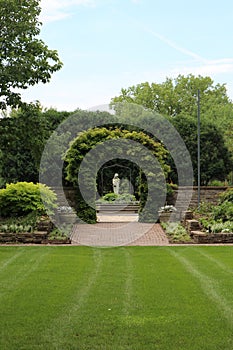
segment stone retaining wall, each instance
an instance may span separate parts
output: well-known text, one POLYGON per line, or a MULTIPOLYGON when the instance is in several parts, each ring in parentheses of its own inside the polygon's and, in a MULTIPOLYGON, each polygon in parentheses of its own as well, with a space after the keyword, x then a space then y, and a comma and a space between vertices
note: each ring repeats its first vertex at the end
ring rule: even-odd
POLYGON ((233 233, 220 233, 210 234, 206 234, 202 232, 191 232, 191 234, 194 240, 194 242, 201 244, 226 244, 233 243, 233 233))
MULTIPOLYGON (((225 191, 229 188, 233 188, 233 187, 219 186, 202 186, 200 190, 200 201, 202 202, 206 202, 214 204, 217 204, 219 197, 219 195, 225 191)), ((172 200, 172 201, 174 205, 178 194, 178 191, 182 191, 182 196, 184 199, 184 201, 191 196, 191 200, 190 205, 191 208, 197 207, 198 203, 198 188, 199 187, 195 186, 193 188, 189 187, 179 187, 179 189, 174 191, 174 194, 172 200)))
MULTIPOLYGON (((201 187, 200 196, 201 202, 207 202, 211 203, 216 204, 218 200, 219 194, 223 193, 226 189, 231 188, 233 188, 233 187, 217 186, 203 186, 201 187)), ((169 204, 175 204, 178 193, 178 191, 181 191, 184 201, 191 196, 191 198, 190 207, 193 208, 197 206, 198 202, 198 187, 194 185, 193 189, 192 187, 179 187, 179 189, 174 191, 174 192, 173 196, 169 198, 169 204)), ((75 200, 75 192, 74 188, 70 187, 64 187, 64 189, 56 187, 57 188, 53 188, 55 191, 58 197, 59 205, 65 205, 62 200, 62 192, 64 191, 65 195, 70 206, 74 206, 75 200)), ((181 197, 181 201, 182 203, 182 199, 181 197)))
POLYGON ((0 243, 5 243, 3 244, 12 243, 25 243, 32 244, 30 243, 40 244, 45 240, 47 240, 48 236, 48 232, 46 231, 39 231, 41 232, 27 233, 1 233, 0 231, 0 243))

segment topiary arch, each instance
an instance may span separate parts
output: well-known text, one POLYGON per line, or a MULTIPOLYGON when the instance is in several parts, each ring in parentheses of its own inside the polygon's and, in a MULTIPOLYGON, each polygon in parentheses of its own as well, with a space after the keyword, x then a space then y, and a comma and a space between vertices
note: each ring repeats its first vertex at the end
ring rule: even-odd
POLYGON ((96 212, 95 207, 97 188, 96 180, 98 171, 102 165, 110 160, 119 162, 127 160, 130 164, 135 163, 139 170, 140 182, 138 188, 138 194, 140 202, 139 220, 145 222, 155 222, 157 217, 158 205, 158 201, 153 200, 159 196, 164 197, 164 177, 167 177, 170 168, 166 163, 167 151, 162 144, 156 141, 142 131, 130 131, 125 128, 111 127, 106 127, 94 128, 80 133, 72 143, 65 157, 66 166, 67 180, 72 183, 76 190, 77 199, 75 208, 80 219, 87 223, 96 223, 96 212), (109 159, 105 158, 111 155, 109 159), (97 153, 94 152, 97 148, 97 153))

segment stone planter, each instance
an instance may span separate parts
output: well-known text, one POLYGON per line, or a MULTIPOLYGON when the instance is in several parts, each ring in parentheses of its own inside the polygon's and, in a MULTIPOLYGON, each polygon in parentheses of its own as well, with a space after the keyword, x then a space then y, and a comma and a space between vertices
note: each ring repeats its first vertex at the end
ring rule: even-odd
POLYGON ((170 212, 159 212, 159 222, 168 222, 172 213, 170 212))
POLYGON ((62 223, 69 224, 74 224, 77 218, 76 214, 70 213, 59 213, 58 215, 59 221, 62 225, 62 223))

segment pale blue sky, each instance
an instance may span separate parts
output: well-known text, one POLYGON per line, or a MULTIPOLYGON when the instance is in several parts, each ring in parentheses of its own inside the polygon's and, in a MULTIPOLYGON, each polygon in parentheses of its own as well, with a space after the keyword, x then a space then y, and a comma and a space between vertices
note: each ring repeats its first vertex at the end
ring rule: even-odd
POLYGON ((56 49, 64 65, 62 69, 53 75, 51 82, 45 85, 40 84, 27 90, 22 94, 26 101, 39 100, 44 107, 53 107, 59 110, 73 110, 77 108, 85 109, 98 105, 109 103, 111 98, 119 94, 122 87, 126 88, 132 85, 147 81, 161 83, 168 77, 175 77, 179 74, 187 74, 191 73, 211 76, 215 83, 226 83, 229 95, 233 100, 233 42, 232 38, 233 30, 233 2, 229 0, 222 1, 198 0, 192 2, 181 0, 171 1, 161 0, 41 0, 42 11, 41 18, 43 24, 41 31, 41 37, 51 49, 56 49))

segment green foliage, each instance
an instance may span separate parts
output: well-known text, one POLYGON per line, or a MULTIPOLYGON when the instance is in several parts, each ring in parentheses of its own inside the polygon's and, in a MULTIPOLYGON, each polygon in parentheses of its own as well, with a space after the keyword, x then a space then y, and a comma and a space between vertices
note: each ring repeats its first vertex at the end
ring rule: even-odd
MULTIPOLYGON (((0 188, 1 186, 1 181, 3 185, 7 183, 23 181, 31 182, 31 181, 35 183, 39 181, 39 172, 41 156, 46 142, 53 130, 61 121, 67 117, 70 113, 66 112, 58 112, 54 110, 50 110, 43 112, 41 106, 37 103, 35 104, 31 104, 12 112, 9 117, 0 119, 0 132, 1 136, 0 141, 0 178, 0 188)), ((67 139, 67 133, 63 133, 61 136, 60 134, 57 141, 53 146, 53 156, 58 154, 61 159, 62 151, 62 146, 66 137, 67 139)), ((51 177, 57 176, 57 169, 52 169, 50 158, 45 166, 46 166, 46 170, 50 171, 51 177)))
POLYGON ((7 224, 4 224, 0 225, 0 232, 7 233, 24 233, 29 232, 27 233, 32 233, 34 229, 33 226, 29 225, 12 224, 8 225, 7 224))
POLYGON ((195 208, 194 212, 197 214, 206 215, 211 215, 212 211, 214 207, 215 206, 211 203, 206 201, 202 201, 204 202, 201 202, 199 208, 195 208))
POLYGON ((209 182, 208 185, 209 186, 219 186, 220 187, 225 186, 225 181, 215 180, 213 180, 209 182))
MULTIPOLYGON (((77 221, 78 223, 82 223, 95 224, 97 220, 95 205, 95 200, 94 196, 89 196, 88 198, 92 205, 91 206, 84 200, 81 191, 76 185, 75 189, 76 193, 76 200, 74 204, 74 209, 77 214, 77 221)), ((92 185, 94 185, 93 182, 92 185)))
POLYGON ((152 222, 156 222, 154 217, 158 209, 158 204, 153 199, 147 200, 147 178, 153 179, 153 184, 150 189, 151 195, 161 190, 161 184, 163 180, 163 176, 167 177, 170 167, 165 163, 167 152, 163 145, 153 139, 148 135, 141 131, 130 131, 123 128, 114 128, 113 126, 109 128, 104 127, 91 129, 85 132, 80 133, 76 139, 71 144, 71 146, 66 155, 65 160, 67 164, 66 170, 67 174, 67 180, 75 186, 79 185, 79 170, 81 162, 84 170, 82 177, 82 192, 86 194, 85 202, 78 187, 77 192, 76 210, 78 215, 82 220, 82 216, 91 221, 95 220, 95 211, 96 181, 95 176, 93 176, 105 161, 106 154, 108 154, 108 150, 112 151, 111 144, 109 147, 105 141, 103 152, 98 152, 98 159, 94 156, 86 154, 95 146, 103 144, 103 141, 122 138, 120 146, 114 145, 114 153, 116 156, 116 160, 124 158, 124 141, 127 149, 127 140, 131 140, 136 142, 132 148, 128 151, 129 155, 136 156, 140 151, 140 159, 143 172, 138 172, 139 182, 138 190, 140 199, 141 208, 139 215, 143 221, 152 222), (153 173, 144 174, 144 171, 151 168, 151 159, 144 149, 149 149, 151 156, 156 157, 161 166, 156 165, 153 173), (146 202, 147 202, 147 207, 143 214, 141 214, 146 202), (139 144, 144 146, 143 152, 139 144))
POLYGON ((179 75, 176 79, 167 78, 166 81, 160 84, 146 82, 121 90, 120 96, 113 98, 111 104, 114 105, 119 102, 125 102, 138 104, 166 116, 177 116, 181 114, 192 116, 196 116, 197 111, 196 102, 198 88, 200 90, 201 98, 201 113, 204 114, 209 113, 214 120, 214 116, 211 112, 215 114, 215 117, 222 117, 223 108, 228 107, 228 116, 233 112, 233 107, 227 93, 225 84, 219 85, 221 84, 214 85, 213 80, 209 77, 195 76, 191 74, 187 76, 179 75))
POLYGON ((46 214, 44 213, 52 214, 57 205, 56 204, 56 196, 54 192, 46 186, 42 184, 36 184, 24 182, 20 182, 15 184, 7 184, 5 188, 0 190, 0 216, 5 217, 24 216, 32 212, 36 212, 38 215, 46 214), (41 195, 44 197, 42 202, 41 195))
MULTIPOLYGON (((196 123, 197 105, 197 91, 200 90, 201 100, 201 156, 202 184, 206 185, 209 181, 214 180, 224 181, 232 168, 233 148, 233 104, 228 96, 225 84, 214 84, 213 80, 209 77, 195 76, 191 74, 187 76, 180 75, 174 79, 168 78, 161 84, 145 82, 122 90, 120 96, 113 98, 111 104, 117 111, 123 107, 117 103, 124 102, 132 104, 133 115, 137 116, 135 104, 143 106, 147 110, 149 109, 169 118, 169 122, 173 123, 184 140, 191 155, 196 182, 197 182, 197 127, 196 123)), ((172 177, 172 182, 177 181, 174 164, 170 158, 170 164, 173 168, 172 177)))
MULTIPOLYGON (((224 181, 231 169, 233 164, 232 162, 231 155, 226 146, 224 140, 221 130, 211 122, 203 118, 201 124, 201 136, 200 134, 201 142, 201 185, 207 185, 212 180, 220 180, 224 181)), ((197 183, 198 172, 197 157, 197 125, 196 118, 185 116, 178 116, 170 119, 170 121, 175 127, 183 139, 191 156, 195 179, 197 183)), ((174 165, 171 163, 173 169, 173 173, 175 173, 174 165)), ((176 177, 172 179, 176 182, 176 177)), ((176 152, 180 152, 178 148, 176 152)))
POLYGON ((26 215, 19 217, 1 217, 0 220, 0 224, 12 225, 11 224, 26 226, 29 225, 33 227, 33 229, 35 229, 37 225, 37 223, 41 220, 41 216, 35 211, 33 211, 26 215))
POLYGON ((4 109, 8 106, 16 107, 21 104, 21 94, 12 90, 16 88, 25 89, 40 82, 45 83, 50 81, 51 75, 63 66, 55 50, 49 50, 47 46, 38 36, 40 32, 40 23, 38 19, 41 10, 39 5, 40 1, 38 0, 19 1, 15 0, 0 0, 0 36, 1 40, 0 47, 1 47, 0 54, 0 109, 4 109))
POLYGON ((125 193, 123 194, 118 195, 115 201, 115 202, 126 203, 134 202, 136 201, 136 197, 135 196, 130 194, 125 193))
POLYGON ((221 219, 222 221, 226 221, 230 220, 233 221, 233 202, 225 201, 213 208, 213 216, 214 220, 218 220, 221 219))
POLYGON ((207 202, 201 203, 199 210, 196 211, 199 217, 199 221, 205 230, 212 232, 224 232, 226 229, 226 232, 233 231, 233 189, 228 189, 219 196, 219 201, 217 205, 214 205, 207 202))
POLYGON ((220 195, 220 202, 223 203, 224 201, 228 201, 232 203, 233 203, 233 188, 230 188, 228 189, 220 195))
POLYGON ((129 203, 134 202, 136 201, 136 197, 134 195, 128 194, 127 193, 116 195, 118 194, 112 193, 108 193, 98 200, 97 203, 115 202, 116 203, 129 203))
POLYGON ((48 238, 50 240, 65 240, 70 237, 71 232, 72 228, 72 225, 66 225, 64 223, 63 227, 59 228, 55 228, 49 233, 48 238))
POLYGON ((186 242, 190 242, 191 240, 191 239, 185 228, 180 224, 178 223, 161 223, 161 225, 166 232, 166 233, 168 236, 170 241, 176 243, 181 242, 179 243, 186 242))
POLYGON ((104 201, 105 203, 105 201, 110 202, 115 201, 117 199, 118 195, 114 193, 109 193, 105 195, 102 197, 103 202, 104 201))
POLYGON ((209 219, 209 220, 202 218, 199 221, 201 222, 203 229, 210 233, 233 233, 233 221, 228 221, 222 222, 222 220, 216 221, 213 219, 209 219))

